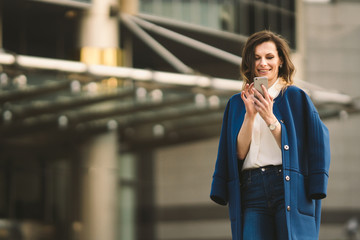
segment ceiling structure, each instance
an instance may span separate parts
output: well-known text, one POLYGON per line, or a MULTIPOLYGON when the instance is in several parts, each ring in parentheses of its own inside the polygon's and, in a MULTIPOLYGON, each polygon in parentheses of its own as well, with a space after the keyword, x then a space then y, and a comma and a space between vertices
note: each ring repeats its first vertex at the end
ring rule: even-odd
POLYGON ((192 74, 198 74, 231 79, 239 79, 240 75, 239 67, 241 62, 241 55, 242 47, 247 38, 246 36, 199 26, 175 20, 144 14, 139 14, 136 16, 125 14, 120 14, 122 38, 132 36, 134 57, 133 66, 137 68, 149 68, 162 71, 177 72, 192 74))
MULTIPOLYGON (((23 149, 57 151, 60 155, 63 147, 74 146, 76 142, 93 134, 114 130, 118 131, 121 150, 131 150, 142 148, 153 148, 219 136, 224 108, 230 96, 240 91, 243 82, 238 80, 241 48, 247 37, 147 15, 130 16, 122 14, 121 19, 121 36, 131 36, 133 44, 133 68, 89 65, 79 62, 27 56, 0 51, 0 105, 1 109, 0 132, 1 147, 14 150, 19 147, 23 149)), ((323 119, 342 116, 359 112, 360 108, 358 100, 344 94, 297 80, 297 84, 308 92, 323 119)))

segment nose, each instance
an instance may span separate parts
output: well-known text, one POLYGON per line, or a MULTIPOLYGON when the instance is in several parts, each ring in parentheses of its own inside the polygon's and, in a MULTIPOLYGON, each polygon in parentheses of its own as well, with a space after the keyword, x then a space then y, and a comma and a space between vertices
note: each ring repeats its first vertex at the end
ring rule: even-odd
POLYGON ((260 61, 260 66, 266 66, 267 64, 266 59, 265 58, 261 58, 260 61))

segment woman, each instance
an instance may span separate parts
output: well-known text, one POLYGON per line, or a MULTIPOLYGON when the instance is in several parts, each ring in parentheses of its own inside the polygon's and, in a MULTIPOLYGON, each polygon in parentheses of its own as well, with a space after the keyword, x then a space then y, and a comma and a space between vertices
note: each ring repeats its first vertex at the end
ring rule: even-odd
POLYGON ((326 126, 322 123, 316 110, 310 99, 305 92, 293 85, 293 74, 295 70, 290 58, 290 51, 287 43, 282 37, 269 31, 261 31, 250 36, 244 47, 242 57, 241 72, 244 82, 243 91, 231 97, 225 110, 210 198, 217 203, 223 205, 229 204, 229 214, 231 222, 233 240, 281 240, 286 239, 313 240, 318 239, 320 221, 321 199, 326 198, 326 193, 330 160, 329 138, 326 126), (264 97, 254 88, 253 77, 268 77, 268 89, 262 86, 264 97))

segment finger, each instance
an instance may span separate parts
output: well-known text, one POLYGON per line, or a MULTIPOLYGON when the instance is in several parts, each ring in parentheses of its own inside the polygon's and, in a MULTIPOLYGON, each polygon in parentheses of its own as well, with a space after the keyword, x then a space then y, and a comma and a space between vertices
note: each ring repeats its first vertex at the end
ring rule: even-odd
POLYGON ((250 95, 244 91, 241 92, 241 97, 244 102, 248 102, 250 100, 249 97, 250 95))
POLYGON ((249 84, 246 84, 245 87, 242 92, 244 92, 246 94, 250 93, 249 92, 249 84))
MULTIPOLYGON (((253 95, 252 96, 252 100, 254 103, 254 105, 261 108, 263 105, 261 101, 253 95)), ((261 95, 260 92, 259 94, 261 95)))
POLYGON ((249 84, 246 84, 245 86, 245 90, 248 91, 249 89, 249 84))
POLYGON ((264 97, 262 95, 257 89, 253 88, 254 96, 261 101, 262 101, 262 100, 264 97))
POLYGON ((269 95, 268 91, 264 85, 261 85, 264 95, 265 100, 266 99, 270 99, 269 100, 271 99, 268 97, 270 97, 270 93, 269 95))
POLYGON ((244 91, 241 92, 241 97, 243 101, 246 101, 246 95, 244 91))
POLYGON ((257 102, 254 101, 254 107, 257 112, 261 113, 262 111, 261 103, 259 101, 257 102))
POLYGON ((249 92, 250 94, 254 94, 254 90, 253 92, 254 87, 254 83, 251 83, 249 87, 249 92))

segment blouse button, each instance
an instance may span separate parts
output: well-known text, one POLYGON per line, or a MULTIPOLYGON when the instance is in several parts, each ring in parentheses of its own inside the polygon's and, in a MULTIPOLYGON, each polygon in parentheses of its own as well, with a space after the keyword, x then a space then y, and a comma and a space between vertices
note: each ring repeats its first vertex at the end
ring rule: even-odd
POLYGON ((290 206, 287 206, 287 211, 290 211, 291 210, 290 206))
POLYGON ((286 181, 290 181, 290 176, 287 175, 285 178, 286 181))
POLYGON ((289 146, 288 145, 284 145, 284 149, 287 150, 289 150, 289 146))

